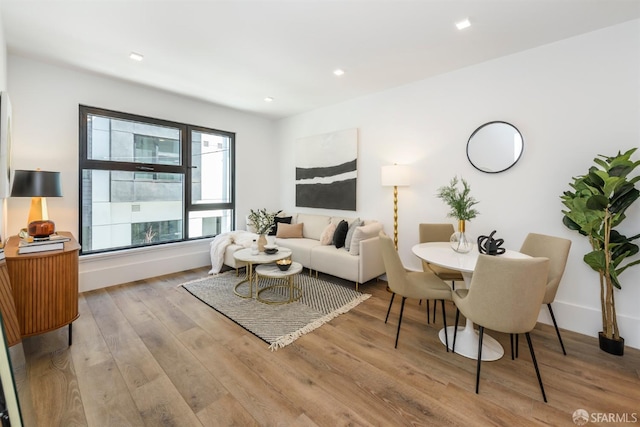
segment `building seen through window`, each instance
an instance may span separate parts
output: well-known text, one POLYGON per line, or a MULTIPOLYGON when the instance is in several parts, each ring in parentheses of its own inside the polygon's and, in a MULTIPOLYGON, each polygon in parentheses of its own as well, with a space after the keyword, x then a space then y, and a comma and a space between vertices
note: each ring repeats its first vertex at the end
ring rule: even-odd
POLYGON ((235 137, 232 133, 88 107, 80 106, 81 234, 82 254, 107 251, 214 236, 233 228, 234 199, 233 195, 234 169, 233 158, 235 137))

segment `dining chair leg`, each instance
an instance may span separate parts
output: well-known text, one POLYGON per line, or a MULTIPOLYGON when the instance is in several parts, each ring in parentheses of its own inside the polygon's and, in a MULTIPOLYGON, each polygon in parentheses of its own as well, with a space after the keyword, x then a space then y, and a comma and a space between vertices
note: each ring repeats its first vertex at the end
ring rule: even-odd
POLYGON ((437 304, 437 302, 438 301, 434 300, 433 318, 433 320, 434 324, 436 321, 437 304))
MULTIPOLYGON (((446 351, 449 352, 448 341, 448 335, 446 321, 445 302, 444 300, 440 300, 442 309, 444 327, 445 335, 445 339, 446 351)), ((434 315, 435 313, 435 309, 436 303, 434 300, 434 315)))
POLYGON ((564 355, 567 355, 560 333, 554 314, 550 302, 547 306, 551 316, 556 332, 558 338, 564 355))
POLYGON ((530 335, 527 331, 526 336, 531 355, 532 361, 534 365, 537 377, 539 384, 543 397, 544 402, 546 403, 547 401, 546 395, 544 389, 542 381, 537 362, 535 356, 530 336, 530 335))
POLYGON ((459 309, 456 309, 456 313, 454 331, 454 335, 452 347, 452 352, 456 353, 455 352, 455 349, 456 339, 459 321, 459 316, 460 312, 459 309))
MULTIPOLYGON (((431 323, 430 322, 430 315, 429 304, 429 300, 425 300, 426 302, 426 312, 427 324, 431 323)), ((423 300, 420 300, 420 304, 422 301, 423 300)))
POLYGON ((514 334, 510 334, 510 338, 511 354, 511 359, 514 360, 514 334))
POLYGON ((515 334, 515 358, 517 359, 519 356, 519 334, 515 334))
POLYGON ((399 319, 398 323, 396 339, 394 348, 397 348, 398 341, 402 318, 403 316, 404 305, 406 300, 406 297, 403 296, 401 306, 399 319))
POLYGON ((479 332, 478 337, 479 335, 478 346, 477 371, 476 378, 476 394, 480 393, 479 392, 479 383, 480 377, 481 363, 482 351, 482 347, 484 328, 483 326, 479 326, 479 332))
POLYGON ((386 324, 389 316, 392 305, 395 295, 395 293, 392 293, 388 309, 385 320, 385 324, 386 324))
MULTIPOLYGON (((425 301, 426 305, 427 317, 427 323, 430 324, 430 302, 427 298, 425 301)), ((435 306, 434 309, 435 311, 435 306)))

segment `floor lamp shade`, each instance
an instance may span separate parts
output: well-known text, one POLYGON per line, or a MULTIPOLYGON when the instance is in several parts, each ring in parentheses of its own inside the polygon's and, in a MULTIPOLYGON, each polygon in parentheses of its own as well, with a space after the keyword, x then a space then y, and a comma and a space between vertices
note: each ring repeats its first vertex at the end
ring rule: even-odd
POLYGON ((35 170, 15 170, 10 197, 32 197, 28 223, 39 220, 48 220, 48 214, 46 204, 46 197, 62 197, 60 172, 55 172, 35 170))
POLYGON ((383 186, 410 186, 410 170, 408 166, 402 165, 395 165, 391 165, 383 166, 381 172, 381 180, 383 186))

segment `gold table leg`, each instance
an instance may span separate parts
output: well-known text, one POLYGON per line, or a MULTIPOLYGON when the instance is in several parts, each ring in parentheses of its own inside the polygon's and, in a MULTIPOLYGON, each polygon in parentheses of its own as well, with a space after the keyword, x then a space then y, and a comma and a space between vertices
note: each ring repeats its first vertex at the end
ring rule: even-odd
MULTIPOLYGON (((247 262, 245 275, 245 279, 236 284, 234 288, 234 294, 242 298, 253 298, 253 263, 247 262), (239 287, 248 281, 249 287, 249 291, 248 295, 246 294, 241 294, 238 290, 239 287)), ((256 297, 257 295, 257 278, 256 280, 256 297)))

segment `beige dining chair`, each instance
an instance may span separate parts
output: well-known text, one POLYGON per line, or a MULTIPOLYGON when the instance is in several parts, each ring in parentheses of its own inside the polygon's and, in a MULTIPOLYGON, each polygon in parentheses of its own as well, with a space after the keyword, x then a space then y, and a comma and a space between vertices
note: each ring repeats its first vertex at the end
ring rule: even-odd
POLYGON ((482 343, 485 328, 509 334, 525 333, 544 402, 547 400, 529 332, 535 327, 543 298, 549 269, 549 260, 545 258, 507 258, 480 254, 468 289, 460 289, 453 292, 452 297, 457 309, 452 349, 455 353, 455 347, 459 315, 460 311, 468 319, 479 327, 476 381, 476 392, 478 394, 482 355, 482 343))
POLYGON ((520 249, 520 252, 534 257, 545 257, 550 260, 549 269, 545 293, 542 303, 547 305, 560 344, 564 355, 567 355, 561 336, 552 308, 551 304, 554 300, 562 277, 565 269, 571 245, 571 240, 552 236, 534 233, 529 233, 525 239, 520 249))
POLYGON ((387 323, 395 295, 399 294, 402 298, 395 343, 395 349, 397 347, 405 302, 407 298, 440 300, 442 305, 443 317, 443 321, 445 329, 445 342, 448 353, 448 337, 446 331, 446 314, 444 300, 451 300, 451 288, 431 271, 422 272, 416 271, 407 271, 404 267, 391 238, 381 231, 379 235, 380 241, 381 252, 386 272, 388 282, 388 286, 392 293, 385 321, 387 323))
MULTIPOLYGON (((455 232, 453 224, 448 223, 419 223, 419 243, 440 242, 449 242, 452 234, 455 232)), ((422 260, 423 271, 431 270, 441 279, 445 281, 451 281, 453 290, 455 288, 455 281, 463 281, 463 277, 460 271, 450 269, 432 264, 422 260)), ((437 306, 434 301, 433 321, 435 322, 436 318, 436 310, 437 306)), ((427 312, 429 315, 429 302, 427 299, 427 312)))

